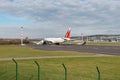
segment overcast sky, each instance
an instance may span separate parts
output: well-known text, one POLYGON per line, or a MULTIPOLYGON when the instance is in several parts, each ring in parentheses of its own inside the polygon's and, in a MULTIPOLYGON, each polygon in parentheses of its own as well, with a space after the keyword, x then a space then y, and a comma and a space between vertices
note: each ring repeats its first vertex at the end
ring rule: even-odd
POLYGON ((69 27, 72 29, 72 36, 80 36, 82 32, 84 35, 103 34, 120 34, 120 0, 0 0, 0 38, 20 38, 20 27, 22 26, 24 29, 24 34, 25 38, 26 36, 30 38, 35 38, 54 37, 64 37, 64 36, 66 32, 69 27))

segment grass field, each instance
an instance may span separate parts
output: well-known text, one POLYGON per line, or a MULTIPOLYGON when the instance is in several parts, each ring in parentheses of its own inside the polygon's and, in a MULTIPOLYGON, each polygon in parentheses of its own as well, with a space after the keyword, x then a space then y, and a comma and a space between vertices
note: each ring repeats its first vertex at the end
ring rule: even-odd
POLYGON ((91 45, 104 46, 120 46, 120 42, 87 42, 86 46, 87 45, 91 45))
MULTIPOLYGON (((99 67, 101 74, 101 80, 120 80, 120 56, 106 56, 87 57, 87 56, 93 56, 94 54, 83 53, 75 52, 62 52, 46 51, 36 50, 31 48, 25 47, 15 46, 11 45, 13 46, 0 46, 0 56, 1 58, 16 57, 20 57, 25 56, 23 57, 34 56, 71 56, 75 55, 82 56, 86 56, 86 57, 74 58, 62 58, 56 59, 58 58, 48 59, 43 59, 25 60, 17 60, 19 67, 19 74, 18 76, 19 80, 37 80, 37 67, 35 63, 34 62, 35 60, 38 61, 41 67, 41 80, 64 80, 64 70, 62 65, 60 64, 64 63, 66 65, 68 72, 68 80, 97 80, 97 73, 96 66, 100 66, 99 67)), ((15 80, 15 65, 13 61, 11 60, 7 60, 9 61, 0 61, 0 80, 15 80)))
POLYGON ((4 46, 0 46, 0 58, 15 57, 13 58, 18 57, 29 57, 33 56, 31 57, 36 56, 69 56, 67 55, 72 56, 89 56, 94 55, 94 54, 78 52, 69 52, 65 51, 67 52, 63 51, 48 51, 38 50, 23 46, 24 47, 12 45, 2 45, 4 46))
MULTIPOLYGON (((101 46, 120 46, 120 42, 98 42, 88 41, 87 40, 86 45, 90 45, 101 46)), ((76 44, 83 43, 83 41, 79 42, 76 42, 73 41, 69 42, 65 42, 65 44, 76 44)))

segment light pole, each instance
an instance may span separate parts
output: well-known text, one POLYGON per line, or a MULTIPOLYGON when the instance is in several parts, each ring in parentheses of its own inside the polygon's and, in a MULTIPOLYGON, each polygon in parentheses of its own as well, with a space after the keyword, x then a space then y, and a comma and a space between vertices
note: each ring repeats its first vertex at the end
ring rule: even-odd
POLYGON ((23 27, 21 27, 21 35, 20 33, 21 37, 21 46, 25 45, 23 43, 23 27))
POLYGON ((81 33, 82 40, 83 42, 83 33, 81 33))

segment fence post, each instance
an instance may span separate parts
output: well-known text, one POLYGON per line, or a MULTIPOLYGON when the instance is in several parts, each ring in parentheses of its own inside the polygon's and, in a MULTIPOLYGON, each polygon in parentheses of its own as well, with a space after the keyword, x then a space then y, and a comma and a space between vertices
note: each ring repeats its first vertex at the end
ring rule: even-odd
POLYGON ((36 61, 34 61, 38 67, 38 80, 40 80, 40 66, 38 62, 36 61))
POLYGON ((14 58, 12 58, 13 62, 16 64, 16 80, 18 80, 18 64, 14 58))
POLYGON ((96 67, 98 74, 98 80, 100 80, 100 72, 98 66, 96 66, 96 67))
POLYGON ((64 68, 65 72, 65 80, 67 80, 67 69, 65 65, 63 64, 62 64, 64 68))

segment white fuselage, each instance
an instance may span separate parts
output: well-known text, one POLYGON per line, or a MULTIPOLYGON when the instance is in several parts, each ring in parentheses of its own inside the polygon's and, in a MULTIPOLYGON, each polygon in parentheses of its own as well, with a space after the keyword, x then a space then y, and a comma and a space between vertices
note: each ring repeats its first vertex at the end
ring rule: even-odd
POLYGON ((45 38, 44 41, 46 41, 54 43, 61 43, 65 41, 64 38, 45 38))

